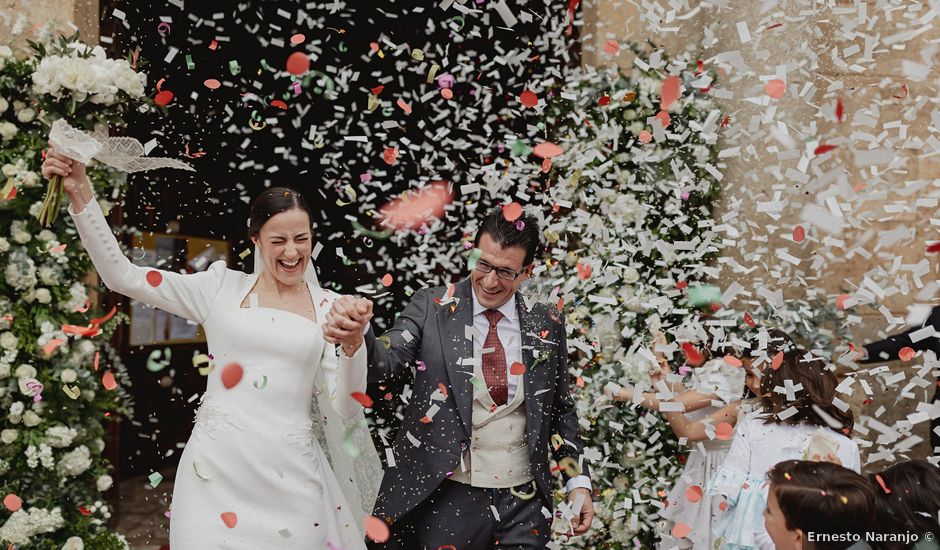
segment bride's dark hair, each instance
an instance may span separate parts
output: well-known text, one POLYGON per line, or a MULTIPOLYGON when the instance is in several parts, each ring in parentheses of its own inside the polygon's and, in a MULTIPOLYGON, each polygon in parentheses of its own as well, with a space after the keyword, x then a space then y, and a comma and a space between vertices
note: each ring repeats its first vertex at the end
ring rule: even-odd
POLYGON ((263 225, 272 217, 280 213, 299 208, 307 213, 308 217, 312 222, 312 214, 303 196, 295 190, 284 187, 274 187, 264 191, 254 199, 251 205, 248 232, 250 238, 258 235, 263 225))

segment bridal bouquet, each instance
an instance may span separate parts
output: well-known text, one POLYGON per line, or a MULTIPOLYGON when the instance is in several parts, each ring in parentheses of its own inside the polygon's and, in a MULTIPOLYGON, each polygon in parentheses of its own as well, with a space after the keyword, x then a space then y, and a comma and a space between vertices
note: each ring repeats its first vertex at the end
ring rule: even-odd
MULTIPOLYGON (((124 113, 133 105, 140 104, 145 95, 144 74, 138 73, 128 60, 109 59, 101 46, 92 47, 78 41, 77 37, 63 38, 50 47, 37 43, 30 43, 39 59, 31 76, 32 87, 42 120, 51 126, 56 120, 64 120, 79 130, 92 130, 102 143, 110 126, 122 126, 124 113)), ((61 177, 53 177, 49 183, 39 219, 42 226, 49 227, 58 215, 62 196, 61 177)))

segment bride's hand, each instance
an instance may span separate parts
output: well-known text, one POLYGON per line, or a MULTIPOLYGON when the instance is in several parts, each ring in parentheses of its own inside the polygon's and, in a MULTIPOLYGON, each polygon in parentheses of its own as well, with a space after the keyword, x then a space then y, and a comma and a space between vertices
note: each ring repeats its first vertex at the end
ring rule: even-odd
POLYGON ((326 318, 323 330, 324 338, 334 344, 341 344, 349 356, 356 351, 361 343, 366 328, 372 316, 372 302, 367 299, 347 295, 339 298, 332 306, 326 318))
POLYGON ((46 152, 46 158, 42 165, 41 170, 43 177, 50 179, 54 176, 57 175, 62 177, 62 183, 65 193, 71 196, 84 190, 88 183, 86 172, 86 168, 83 164, 68 157, 58 152, 50 145, 46 152))

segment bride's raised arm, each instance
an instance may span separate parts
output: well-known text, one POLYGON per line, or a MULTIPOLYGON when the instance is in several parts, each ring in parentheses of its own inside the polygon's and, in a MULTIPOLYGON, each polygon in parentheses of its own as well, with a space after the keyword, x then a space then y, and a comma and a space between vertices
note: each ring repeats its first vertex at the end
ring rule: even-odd
POLYGON ((206 320, 226 270, 224 262, 214 262, 207 271, 193 274, 185 274, 134 265, 123 253, 93 194, 82 164, 61 155, 50 148, 42 168, 43 176, 62 175, 63 187, 71 202, 69 213, 74 221, 83 245, 88 253, 103 283, 111 290, 201 324, 206 320))
MULTIPOLYGON (((363 405, 351 395, 355 393, 365 394, 367 383, 367 355, 365 345, 360 345, 351 357, 347 355, 343 348, 327 341, 324 348, 321 364, 324 379, 327 387, 320 389, 326 392, 330 399, 334 410, 345 419, 351 418, 363 409, 363 405)), ((333 302, 338 296, 332 294, 333 302)))

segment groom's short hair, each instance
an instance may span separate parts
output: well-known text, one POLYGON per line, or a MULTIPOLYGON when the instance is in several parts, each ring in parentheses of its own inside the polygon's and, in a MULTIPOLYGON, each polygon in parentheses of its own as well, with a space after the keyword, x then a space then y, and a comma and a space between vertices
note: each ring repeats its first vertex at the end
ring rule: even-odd
POLYGON ((540 244, 540 229, 536 219, 524 214, 512 222, 507 221, 503 214, 502 208, 496 207, 483 219, 474 241, 474 245, 478 247, 481 237, 484 233, 489 234, 492 239, 503 248, 518 247, 524 248, 526 253, 523 267, 529 266, 534 260, 540 244))

